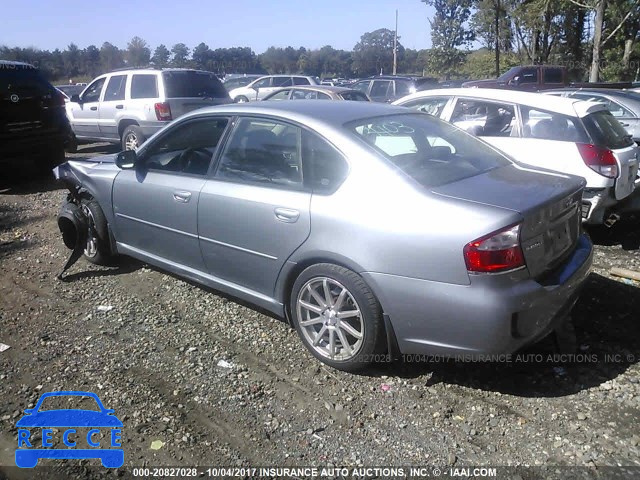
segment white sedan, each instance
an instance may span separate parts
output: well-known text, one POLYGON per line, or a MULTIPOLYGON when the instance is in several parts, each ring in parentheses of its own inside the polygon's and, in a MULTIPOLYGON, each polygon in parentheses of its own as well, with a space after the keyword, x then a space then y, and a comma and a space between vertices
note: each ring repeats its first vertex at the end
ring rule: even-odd
POLYGON ((588 223, 612 225, 623 212, 640 209, 640 180, 638 176, 638 148, 621 125, 602 104, 509 90, 460 88, 421 91, 397 100, 394 104, 411 108, 446 120, 479 137, 523 163, 583 177, 587 182, 582 205, 583 220, 588 223))

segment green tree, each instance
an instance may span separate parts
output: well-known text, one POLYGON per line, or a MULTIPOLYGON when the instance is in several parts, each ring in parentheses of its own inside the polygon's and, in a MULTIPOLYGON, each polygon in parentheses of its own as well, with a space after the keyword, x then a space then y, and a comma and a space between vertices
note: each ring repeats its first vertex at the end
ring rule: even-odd
MULTIPOLYGON (((393 52, 395 31, 384 28, 380 28, 372 32, 368 32, 362 35, 359 42, 354 46, 353 53, 353 62, 352 67, 359 76, 373 75, 383 73, 391 73, 393 66, 393 52)), ((398 60, 401 62, 404 54, 404 48, 398 40, 398 60)))
POLYGON ((135 35, 128 44, 126 56, 129 66, 135 67, 148 65, 151 57, 151 52, 146 41, 135 35))
POLYGON ((151 63, 155 66, 159 68, 163 68, 168 66, 171 53, 164 44, 159 44, 156 48, 151 59, 151 63))
POLYGON ((213 66, 208 64, 213 63, 211 58, 213 53, 209 47, 209 46, 202 42, 194 48, 192 54, 192 58, 194 65, 198 68, 206 70, 212 70, 213 66))
POLYGON ((177 43, 172 47, 171 51, 173 55, 171 62, 172 66, 180 68, 186 67, 188 63, 189 52, 189 48, 183 43, 177 43))
POLYGON ((124 66, 124 62, 123 55, 122 51, 115 46, 108 42, 104 42, 100 50, 100 56, 101 70, 105 72, 111 71, 117 68, 120 68, 124 66))

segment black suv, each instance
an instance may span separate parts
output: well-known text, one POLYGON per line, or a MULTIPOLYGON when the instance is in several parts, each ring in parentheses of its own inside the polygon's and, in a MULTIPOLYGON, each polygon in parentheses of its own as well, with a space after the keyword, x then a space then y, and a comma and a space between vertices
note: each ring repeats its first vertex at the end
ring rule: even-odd
POLYGON ((0 60, 0 165, 16 161, 33 163, 40 171, 48 171, 65 160, 64 145, 70 134, 69 122, 66 116, 64 98, 41 74, 34 66, 26 63, 0 60))
POLYGON ((381 75, 358 81, 349 87, 360 90, 369 96, 372 101, 390 103, 411 93, 429 88, 434 88, 438 86, 437 79, 426 77, 396 76, 389 75, 381 75))

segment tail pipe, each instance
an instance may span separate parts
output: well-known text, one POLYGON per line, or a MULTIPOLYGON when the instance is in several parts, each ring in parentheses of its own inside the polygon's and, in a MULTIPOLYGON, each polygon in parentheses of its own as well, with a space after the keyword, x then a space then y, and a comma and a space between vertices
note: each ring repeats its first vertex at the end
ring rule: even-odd
POLYGON ((64 272, 67 270, 81 257, 86 246, 89 226, 89 220, 79 205, 68 200, 60 209, 58 216, 58 226, 62 234, 64 244, 68 249, 72 250, 71 254, 57 278, 62 280, 64 272))

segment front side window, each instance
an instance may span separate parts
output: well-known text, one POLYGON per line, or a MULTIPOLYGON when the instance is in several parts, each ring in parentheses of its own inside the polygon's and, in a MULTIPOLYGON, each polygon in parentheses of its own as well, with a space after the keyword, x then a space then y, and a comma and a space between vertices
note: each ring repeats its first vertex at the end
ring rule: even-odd
POLYGON ((126 75, 115 75, 110 78, 106 88, 104 97, 103 101, 111 101, 124 100, 125 96, 126 79, 127 79, 126 75))
POLYGON ((135 74, 132 75, 131 90, 131 99, 151 99, 158 98, 158 88, 156 75, 135 74))
POLYGON ((216 148, 228 123, 228 118, 207 118, 187 122, 177 126, 153 143, 145 153, 143 157, 144 166, 148 169, 169 172, 182 173, 194 175, 206 175, 216 148))
POLYGON ((522 119, 522 137, 529 138, 574 142, 589 142, 584 130, 580 125, 577 118, 572 117, 554 112, 545 111, 528 107, 520 107, 522 119))
POLYGON ((252 88, 267 88, 271 86, 272 77, 267 77, 257 81, 253 84, 252 88))
POLYGON ((216 174, 217 178, 244 183, 253 183, 271 187, 295 189, 301 189, 303 185, 303 176, 301 160, 301 136, 302 130, 296 126, 268 119, 250 118, 242 118, 237 123, 223 151, 216 174))
POLYGON ((439 118, 451 97, 446 97, 437 97, 419 98, 403 104, 404 106, 439 118))
POLYGON ((435 187, 478 175, 499 167, 512 165, 508 159, 472 136, 466 134, 454 126, 428 115, 410 113, 377 117, 358 121, 345 125, 352 133, 375 149, 385 158, 424 187, 435 187))
POLYGON ((450 121, 459 127, 477 136, 510 136, 515 126, 515 109, 513 105, 472 99, 458 99, 450 121))
POLYGON ((521 74, 519 83, 521 84, 532 83, 538 83, 538 70, 535 68, 531 68, 529 69, 523 69, 521 74))
POLYGON ((100 96, 105 82, 105 78, 100 78, 87 87, 85 91, 82 96, 82 100, 86 103, 93 102, 97 102, 100 100, 100 96))

